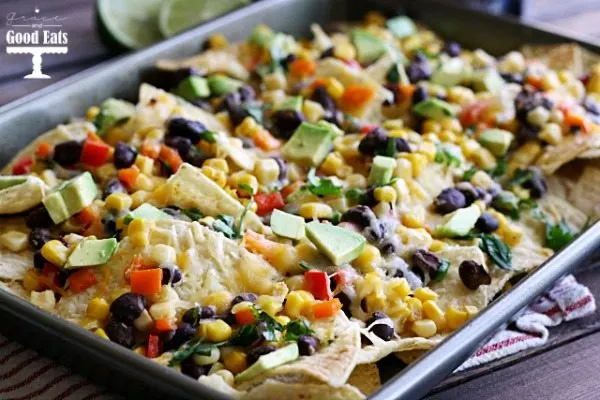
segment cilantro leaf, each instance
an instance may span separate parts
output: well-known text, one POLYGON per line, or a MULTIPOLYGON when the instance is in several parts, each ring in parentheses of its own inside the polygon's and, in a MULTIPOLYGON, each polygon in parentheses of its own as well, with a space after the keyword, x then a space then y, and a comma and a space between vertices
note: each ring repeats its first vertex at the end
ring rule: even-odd
POLYGON ((530 180, 531 180, 533 175, 531 171, 519 168, 517 168, 514 173, 511 179, 509 180, 508 185, 509 187, 521 185, 530 180))
POLYGON ((366 190, 364 189, 356 188, 352 188, 348 190, 347 190, 345 194, 346 198, 351 201, 357 203, 361 204, 365 202, 366 202, 366 190))
POLYGON ((450 266, 450 261, 445 259, 442 259, 434 278, 433 277, 433 281, 440 281, 444 279, 447 274, 448 270, 450 266))
POLYGON ((254 198, 251 198, 249 202, 246 205, 240 216, 239 223, 236 230, 236 237, 240 239, 243 235, 244 231, 244 221, 247 214, 250 208, 253 204, 254 202, 254 198))
POLYGON ((322 196, 327 195, 338 195, 342 193, 342 186, 336 183, 332 180, 328 178, 324 177, 317 177, 315 168, 313 166, 308 174, 308 183, 307 187, 310 192, 316 195, 322 196))
POLYGON ((487 254, 494 263, 499 267, 505 270, 512 270, 512 252, 510 247, 495 235, 489 234, 483 234, 479 237, 481 241, 479 246, 482 251, 487 254))
POLYGON ((223 233, 224 236, 230 239, 236 238, 236 233, 234 224, 235 222, 234 218, 228 215, 218 215, 213 224, 213 228, 215 231, 223 233))
POLYGON ((436 163, 443 164, 447 168, 453 166, 459 167, 463 161, 461 156, 446 146, 438 145, 436 154, 434 160, 436 163))
POLYGON ((299 267, 307 271, 312 269, 316 269, 316 267, 302 260, 300 261, 299 262, 299 267))
POLYGON ((180 211, 185 215, 191 219, 192 221, 196 221, 202 218, 203 218, 203 214, 196 208, 191 208, 189 209, 181 209, 180 211))
POLYGON ((507 171, 508 167, 508 165, 505 160, 506 159, 497 159, 497 163, 495 167, 491 169, 487 170, 487 172, 491 177, 496 178, 503 176, 507 171))
POLYGON ((462 181, 470 181, 473 176, 478 172, 478 169, 475 167, 473 167, 463 173, 462 181))
POLYGON ((241 189, 249 194, 253 196, 255 194, 254 191, 254 190, 250 185, 246 184, 240 184, 239 183, 238 188, 241 189))
POLYGON ((202 133, 200 137, 200 140, 204 140, 210 143, 216 143, 216 136, 214 132, 210 131, 207 130, 202 133))
POLYGON ((284 340, 287 341, 296 341, 302 336, 306 336, 314 334, 314 330, 310 329, 309 323, 303 319, 299 319, 290 322, 286 325, 285 329, 284 340))
POLYGON ((234 345, 244 346, 248 346, 258 339, 258 334, 255 326, 251 324, 247 324, 242 326, 232 337, 229 342, 234 345))
POLYGON ((207 356, 211 354, 212 350, 226 343, 227 342, 215 343, 205 343, 203 337, 199 338, 193 339, 185 343, 175 352, 174 352, 172 357, 168 364, 171 368, 172 367, 179 364, 183 361, 195 354, 207 356))
POLYGON ((558 251, 574 239, 575 234, 564 219, 561 219, 560 223, 556 224, 546 223, 545 238, 545 246, 553 250, 558 251))

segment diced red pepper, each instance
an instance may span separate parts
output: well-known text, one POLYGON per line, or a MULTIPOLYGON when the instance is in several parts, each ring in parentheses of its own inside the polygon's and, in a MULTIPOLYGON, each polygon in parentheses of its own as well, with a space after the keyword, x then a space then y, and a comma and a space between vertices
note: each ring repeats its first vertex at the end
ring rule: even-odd
POLYGON ((160 354, 160 345, 159 336, 157 335, 150 334, 148 338, 148 342, 146 352, 146 356, 149 358, 155 358, 159 356, 160 354))
POLYGON ((254 311, 250 308, 245 308, 247 309, 243 309, 236 312, 235 315, 236 320, 239 325, 246 325, 253 324, 255 320, 254 311))
POLYGON ((154 327, 157 332, 166 332, 175 329, 175 328, 169 319, 159 319, 155 320, 154 327))
POLYGON ((255 194, 254 199, 257 205, 257 214, 262 216, 270 213, 275 209, 279 209, 283 208, 285 204, 282 195, 278 192, 273 192, 268 194, 263 193, 259 193, 255 194))
POLYGON ((34 163, 34 159, 30 156, 22 156, 12 167, 12 171, 13 175, 21 175, 29 173, 34 163))
POLYGON ((366 134, 372 131, 379 126, 375 124, 364 124, 361 128, 360 132, 364 134, 366 134))
POLYGON ((97 283, 97 278, 95 273, 92 268, 83 268, 70 275, 68 279, 69 281, 69 286, 72 292, 77 293, 83 292, 89 288, 97 283))
POLYGON ((328 300, 332 298, 332 293, 330 287, 330 278, 325 272, 316 270, 310 270, 305 272, 305 288, 318 300, 328 300))
POLYGON ((101 141, 91 140, 87 139, 84 143, 80 160, 83 164, 95 167, 97 167, 107 163, 110 157, 110 146, 105 143, 101 141))

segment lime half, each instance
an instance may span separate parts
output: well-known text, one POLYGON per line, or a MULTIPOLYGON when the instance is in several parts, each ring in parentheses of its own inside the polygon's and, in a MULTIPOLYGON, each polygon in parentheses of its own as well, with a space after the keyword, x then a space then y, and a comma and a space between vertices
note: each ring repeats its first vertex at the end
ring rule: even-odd
POLYGON ((168 0, 163 3, 160 11, 159 22, 159 30, 166 38, 185 30, 201 24, 201 23, 219 16, 242 6, 248 4, 249 0, 168 0))
POLYGON ((104 35, 108 35, 107 40, 114 41, 123 46, 130 49, 139 49, 147 46, 159 41, 163 38, 158 28, 158 20, 161 6, 165 0, 97 0, 97 6, 98 18, 100 31, 104 35))

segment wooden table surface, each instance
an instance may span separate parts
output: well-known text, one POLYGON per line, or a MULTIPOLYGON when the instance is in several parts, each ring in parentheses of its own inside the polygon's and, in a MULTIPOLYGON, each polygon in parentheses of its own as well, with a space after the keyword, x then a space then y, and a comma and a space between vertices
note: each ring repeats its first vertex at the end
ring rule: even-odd
MULTIPOLYGON (((511 399, 515 398, 534 399, 600 399, 600 311, 594 315, 553 329, 549 343, 543 349, 536 349, 510 357, 492 365, 474 370, 448 379, 428 396, 429 400, 462 399, 511 399)), ((23 80, 23 76, 31 72, 31 58, 27 55, 7 55, 5 51, 0 52, 0 106, 114 56, 101 42, 95 28, 93 0, 46 0, 42 2, 35 0, 0 0, 0 37, 5 38, 6 16, 13 11, 21 15, 34 16, 34 7, 39 6, 43 15, 59 15, 64 18, 69 34, 69 52, 65 55, 47 55, 43 57, 43 71, 53 78, 48 80, 23 80)), ((600 0, 572 0, 559 2, 555 0, 528 0, 523 9, 525 17, 555 24, 582 34, 600 38, 600 0)), ((596 269, 584 268, 575 275, 579 281, 589 286, 596 297, 600 300, 600 276, 596 269)))

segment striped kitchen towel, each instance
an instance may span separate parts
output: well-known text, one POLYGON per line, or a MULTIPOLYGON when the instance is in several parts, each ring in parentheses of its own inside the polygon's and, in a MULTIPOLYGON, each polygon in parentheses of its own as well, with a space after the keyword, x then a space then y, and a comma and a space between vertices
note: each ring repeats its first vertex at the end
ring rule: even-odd
MULTIPOLYGON (((542 296, 514 321, 518 330, 505 329, 499 332, 460 367, 456 371, 483 364, 533 347, 541 346, 547 341, 549 334, 548 327, 555 326, 563 322, 587 316, 595 311, 595 300, 588 288, 578 283, 573 276, 570 275, 560 280, 549 292, 542 296)), ((38 354, 0 336, 0 400, 21 400, 40 399, 63 400, 110 400, 120 398, 105 389, 97 386, 66 368, 38 355, 38 354)))

